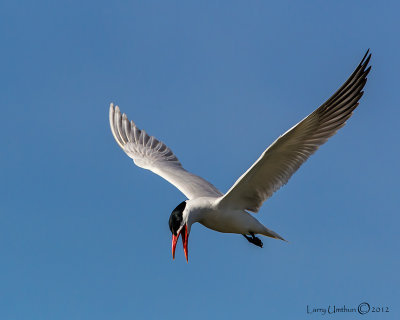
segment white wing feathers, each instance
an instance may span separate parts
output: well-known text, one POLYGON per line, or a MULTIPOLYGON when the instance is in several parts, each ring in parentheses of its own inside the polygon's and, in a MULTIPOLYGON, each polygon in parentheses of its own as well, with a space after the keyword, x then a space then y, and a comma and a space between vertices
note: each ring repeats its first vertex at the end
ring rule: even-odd
POLYGON ((367 80, 367 76, 371 67, 367 67, 371 55, 367 52, 362 61, 350 77, 334 95, 312 113, 277 139, 260 157, 235 183, 220 201, 220 205, 236 209, 248 210, 257 213, 264 201, 271 197, 273 193, 285 184, 299 167, 324 143, 342 127, 352 114, 353 110, 358 106, 358 102, 363 94, 363 88, 367 80))
POLYGON ((173 153, 164 143, 149 135, 143 130, 138 129, 134 122, 129 120, 125 114, 121 115, 118 105, 114 108, 112 103, 110 107, 109 117, 111 130, 115 139, 119 145, 134 162, 139 167, 152 171, 165 179, 176 187, 189 199, 200 197, 220 197, 222 194, 211 184, 202 178, 185 170, 177 158, 173 153))

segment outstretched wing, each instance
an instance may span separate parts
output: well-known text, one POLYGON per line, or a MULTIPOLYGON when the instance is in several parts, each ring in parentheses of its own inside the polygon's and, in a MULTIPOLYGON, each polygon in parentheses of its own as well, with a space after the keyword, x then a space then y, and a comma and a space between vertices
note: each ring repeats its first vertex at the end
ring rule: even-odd
POLYGON ((176 187, 189 199, 201 197, 218 197, 222 195, 214 186, 202 178, 185 170, 177 158, 173 153, 164 143, 149 135, 143 130, 138 129, 133 121, 129 121, 126 115, 121 113, 118 106, 114 107, 111 103, 109 115, 111 130, 115 139, 119 145, 134 162, 139 167, 152 171, 165 179, 176 187))
POLYGON ((371 56, 368 50, 361 62, 349 78, 333 96, 312 113, 277 139, 272 145, 268 147, 260 157, 236 182, 228 191, 220 201, 220 205, 232 208, 241 209, 257 212, 265 200, 286 183, 298 168, 324 143, 342 127, 351 116, 353 111, 358 105, 371 67, 367 67, 371 56))

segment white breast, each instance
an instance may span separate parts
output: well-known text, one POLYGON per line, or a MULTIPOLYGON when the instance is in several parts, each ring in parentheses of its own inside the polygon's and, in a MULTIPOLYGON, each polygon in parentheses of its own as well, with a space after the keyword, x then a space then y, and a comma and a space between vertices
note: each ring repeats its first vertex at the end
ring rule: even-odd
POLYGON ((189 216, 189 221, 192 223, 198 222, 206 227, 219 232, 226 233, 248 234, 252 232, 256 234, 265 232, 265 228, 258 220, 248 213, 242 210, 224 210, 218 207, 218 203, 216 198, 199 198, 187 201, 187 208, 189 216))

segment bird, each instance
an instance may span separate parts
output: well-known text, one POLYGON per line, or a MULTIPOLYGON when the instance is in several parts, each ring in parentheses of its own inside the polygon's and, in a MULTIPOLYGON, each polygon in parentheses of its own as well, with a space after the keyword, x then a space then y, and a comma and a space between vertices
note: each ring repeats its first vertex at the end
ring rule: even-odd
POLYGON ((368 49, 361 61, 347 80, 329 99, 302 120, 276 139, 261 155, 247 171, 243 173, 225 194, 221 193, 215 186, 201 177, 186 170, 172 151, 166 144, 137 127, 133 121, 129 121, 125 113, 121 114, 120 108, 111 102, 109 112, 109 118, 111 131, 117 143, 138 167, 149 170, 165 179, 182 192, 188 198, 176 207, 170 215, 168 223, 172 236, 171 248, 173 260, 178 240, 181 235, 186 260, 188 263, 188 240, 193 223, 199 223, 208 228, 219 232, 243 235, 250 243, 262 248, 264 243, 255 235, 260 235, 286 241, 282 236, 262 224, 250 213, 257 213, 264 202, 283 186, 307 159, 323 144, 341 128, 351 116, 358 105, 371 68, 369 64, 371 56, 368 49))

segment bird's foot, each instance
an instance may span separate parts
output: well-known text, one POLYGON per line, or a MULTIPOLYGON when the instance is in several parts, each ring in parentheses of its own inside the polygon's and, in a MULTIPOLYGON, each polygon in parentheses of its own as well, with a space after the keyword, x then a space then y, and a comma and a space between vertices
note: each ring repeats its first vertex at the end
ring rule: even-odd
POLYGON ((263 246, 263 245, 262 241, 258 238, 252 233, 250 233, 251 235, 251 237, 248 236, 244 234, 243 235, 249 242, 253 244, 262 248, 263 246))

